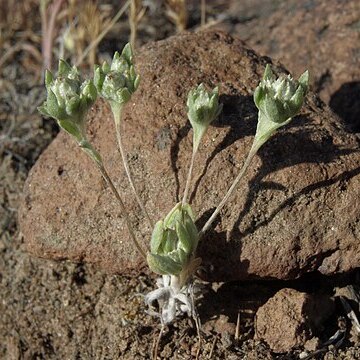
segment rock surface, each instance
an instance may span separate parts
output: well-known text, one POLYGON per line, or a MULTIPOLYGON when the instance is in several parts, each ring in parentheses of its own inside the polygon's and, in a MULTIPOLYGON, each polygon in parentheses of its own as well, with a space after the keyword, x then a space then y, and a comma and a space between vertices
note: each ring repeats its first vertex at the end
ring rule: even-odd
MULTIPOLYGON (((360 180, 358 141, 356 137, 345 132, 323 103, 310 93, 301 114, 269 141, 254 160, 245 178, 222 212, 213 229, 204 237, 197 254, 202 257, 205 270, 203 277, 209 280, 227 281, 234 279, 263 278, 291 279, 316 270, 326 274, 348 271, 360 266, 359 226, 360 212, 359 194, 360 180)), ((261 77, 268 59, 260 57, 241 42, 223 33, 201 32, 196 34, 185 34, 145 46, 137 55, 137 68, 142 78, 141 86, 125 110, 123 118, 123 141, 137 186, 153 219, 157 220, 165 215, 181 197, 190 160, 192 132, 186 118, 185 100, 190 88, 201 82, 211 87, 219 84, 224 110, 205 137, 196 160, 191 195, 194 210, 199 214, 198 226, 203 225, 230 185, 240 168, 250 147, 255 132, 257 113, 251 96, 261 77)), ((94 263, 110 272, 141 272, 147 267, 129 241, 129 236, 115 199, 93 165, 66 134, 60 133, 38 160, 27 180, 19 216, 20 225, 27 250, 37 256, 55 259, 67 259, 94 263)), ((148 245, 151 231, 137 207, 127 182, 116 147, 113 123, 109 108, 99 100, 89 115, 89 137, 103 155, 106 167, 122 194, 133 221, 138 225, 138 234, 144 246, 148 245)), ((280 66, 274 66, 275 72, 285 72, 280 66)))
POLYGON ((309 343, 313 337, 314 330, 318 329, 321 323, 331 314, 334 309, 334 304, 329 298, 322 296, 314 296, 289 288, 285 288, 279 291, 262 306, 257 311, 255 323, 255 333, 257 338, 265 340, 273 351, 279 353, 287 352, 296 347, 307 345, 309 348, 309 343))
POLYGON ((313 0, 307 1, 289 0, 285 1, 261 0, 245 0, 243 1, 234 1, 230 13, 239 20, 225 23, 222 27, 239 36, 261 54, 267 55, 280 61, 294 74, 299 75, 306 69, 310 71, 315 89, 326 103, 330 104, 331 108, 343 118, 351 131, 360 132, 360 102, 359 98, 360 86, 360 2, 356 0, 313 0))

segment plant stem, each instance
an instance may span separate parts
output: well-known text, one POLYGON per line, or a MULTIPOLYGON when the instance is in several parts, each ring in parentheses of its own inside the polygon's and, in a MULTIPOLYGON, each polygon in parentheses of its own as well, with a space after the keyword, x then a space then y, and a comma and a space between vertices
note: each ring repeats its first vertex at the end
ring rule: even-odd
POLYGON ((193 148, 193 150, 190 165, 187 178, 186 183, 185 189, 182 201, 183 206, 185 204, 186 204, 189 191, 190 187, 192 174, 194 162, 195 157, 197 150, 198 149, 193 148))
POLYGON ((233 192, 244 175, 247 169, 253 158, 262 144, 256 141, 255 140, 248 155, 242 168, 224 197, 219 204, 211 216, 203 227, 199 233, 199 237, 203 237, 202 236, 209 228, 214 221, 221 210, 233 192))
POLYGON ((130 233, 133 242, 137 249, 146 261, 146 255, 136 238, 134 230, 131 224, 129 216, 126 210, 125 206, 119 193, 115 187, 103 164, 103 162, 100 153, 88 142, 86 138, 84 138, 77 143, 82 149, 91 159, 94 162, 112 191, 116 198, 120 204, 120 206, 122 213, 125 218, 126 224, 130 233))
POLYGON ((119 149, 122 159, 126 174, 128 178, 131 187, 135 195, 137 202, 150 224, 151 228, 154 228, 154 224, 149 215, 144 204, 139 195, 134 184, 129 166, 124 149, 122 144, 121 133, 120 124, 121 126, 121 119, 122 105, 112 104, 111 107, 113 114, 115 122, 116 131, 116 135, 119 149))
POLYGON ((110 188, 114 194, 120 204, 120 207, 124 217, 133 242, 137 249, 145 260, 146 260, 146 255, 136 238, 135 233, 130 221, 129 216, 127 212, 124 204, 119 193, 115 187, 112 181, 103 165, 96 162, 97 166, 99 169, 103 177, 110 187, 110 188))

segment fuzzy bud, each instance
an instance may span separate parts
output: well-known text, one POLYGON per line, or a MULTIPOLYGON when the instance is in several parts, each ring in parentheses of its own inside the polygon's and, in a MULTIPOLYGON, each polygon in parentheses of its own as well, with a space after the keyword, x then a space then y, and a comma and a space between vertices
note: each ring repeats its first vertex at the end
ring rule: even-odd
POLYGON ((217 118, 220 113, 222 109, 222 104, 219 104, 219 100, 218 87, 216 87, 210 92, 206 91, 204 84, 200 84, 198 87, 190 91, 188 95, 187 102, 187 106, 188 110, 187 114, 194 131, 194 147, 196 150, 199 145, 201 139, 211 122, 217 118))
POLYGON ((194 223, 194 217, 190 205, 178 203, 163 220, 158 221, 153 231, 150 246, 150 252, 147 257, 149 267, 156 273, 163 275, 178 275, 189 263, 192 259, 196 250, 199 238, 197 229, 194 223))

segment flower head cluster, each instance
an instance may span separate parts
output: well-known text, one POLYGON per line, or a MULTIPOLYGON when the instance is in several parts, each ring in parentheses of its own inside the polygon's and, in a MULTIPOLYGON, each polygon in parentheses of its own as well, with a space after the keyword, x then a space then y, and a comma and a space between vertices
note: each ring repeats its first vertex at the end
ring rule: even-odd
POLYGON ((269 64, 267 64, 262 81, 255 90, 254 95, 254 101, 259 111, 259 119, 256 137, 263 143, 280 127, 288 123, 300 110, 308 89, 309 77, 308 71, 303 73, 298 80, 294 80, 291 76, 276 78, 269 64))
POLYGON ((140 79, 139 75, 136 74, 133 62, 133 53, 130 44, 126 44, 121 54, 115 52, 113 59, 110 65, 105 61, 102 66, 95 66, 94 82, 99 94, 107 100, 116 104, 120 104, 121 105, 129 101, 132 95, 138 87, 140 79))
POLYGON ((91 80, 81 81, 78 70, 75 66, 71 67, 66 61, 60 59, 58 69, 58 73, 56 79, 50 71, 46 71, 45 78, 45 83, 47 91, 47 98, 43 105, 39 107, 39 111, 46 116, 55 118, 60 126, 72 135, 76 137, 79 141, 85 137, 84 122, 84 118, 86 113, 96 99, 97 95, 97 90, 91 80))
POLYGON ((207 91, 203 83, 198 86, 198 87, 190 91, 188 95, 187 102, 187 106, 188 110, 187 114, 190 122, 194 130, 194 148, 197 149, 202 136, 206 132, 208 127, 213 120, 219 115, 222 109, 222 104, 219 104, 219 98, 218 87, 216 87, 210 92, 207 91))
POLYGON ((278 123, 282 123, 298 113, 303 103, 304 97, 307 91, 309 78, 308 71, 304 72, 300 77, 298 81, 294 80, 291 76, 276 78, 269 64, 266 67, 264 75, 262 80, 254 93, 254 101, 259 110, 270 120, 278 123))

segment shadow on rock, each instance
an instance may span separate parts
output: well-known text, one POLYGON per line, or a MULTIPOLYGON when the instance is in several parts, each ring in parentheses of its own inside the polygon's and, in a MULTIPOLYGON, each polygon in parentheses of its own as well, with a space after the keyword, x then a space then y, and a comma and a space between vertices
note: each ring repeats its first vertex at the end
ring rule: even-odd
POLYGON ((170 151, 171 165, 171 167, 175 177, 176 189, 175 191, 177 202, 180 201, 180 185, 178 173, 178 164, 177 166, 179 150, 181 141, 187 136, 191 128, 190 124, 187 121, 186 125, 179 129, 176 139, 174 141, 170 151))
MULTIPOLYGON (((237 242, 236 247, 233 242, 228 241, 226 232, 216 232, 213 226, 206 234, 206 235, 199 243, 197 252, 203 260, 199 272, 199 276, 204 279, 211 279, 216 281, 217 274, 223 274, 231 270, 231 265, 229 268, 229 264, 238 264, 236 270, 247 274, 249 264, 248 260, 240 262, 241 242, 237 242)), ((215 209, 215 207, 205 212, 196 223, 198 230, 202 228, 215 209)), ((232 280, 231 273, 228 273, 228 281, 232 280)))
POLYGON ((194 187, 194 189, 190 197, 190 204, 194 199, 201 181, 205 175, 210 164, 217 155, 235 142, 247 136, 255 134, 256 128, 257 111, 253 101, 253 96, 228 96, 224 95, 220 97, 220 101, 223 105, 223 110, 221 115, 212 124, 213 127, 223 128, 224 127, 229 127, 230 129, 224 138, 216 147, 207 159, 203 171, 196 181, 194 187))
MULTIPOLYGON (((206 326, 207 321, 214 322, 214 319, 220 319, 223 315, 228 323, 236 324, 239 314, 240 324, 240 333, 246 337, 251 336, 253 331, 250 324, 254 322, 254 318, 258 309, 262 306, 280 290, 285 288, 289 288, 320 298, 324 297, 328 298, 334 296, 337 288, 342 288, 350 284, 358 284, 359 271, 355 271, 347 274, 340 274, 333 276, 324 276, 318 272, 314 272, 306 274, 299 279, 287 281, 276 280, 270 281, 259 280, 239 282, 240 281, 227 282, 215 287, 206 286, 202 299, 199 302, 197 307, 202 323, 206 326)), ((326 332, 329 337, 336 331, 337 316, 335 316, 328 321, 329 328, 326 332)), ((337 310, 342 313, 342 307, 337 310)), ((355 309, 357 304, 353 304, 355 309)), ((221 324, 217 327, 221 329, 221 324)))
POLYGON ((360 133, 360 82, 358 81, 356 82, 349 82, 344 84, 332 95, 330 100, 329 105, 334 112, 344 121, 345 127, 349 132, 356 133, 360 133))
MULTIPOLYGON (((309 185, 294 194, 272 211, 271 215, 264 220, 253 225, 242 231, 239 230, 240 222, 249 211, 259 193, 265 189, 277 191, 286 191, 286 186, 274 182, 262 181, 269 174, 302 163, 329 164, 341 156, 352 154, 358 150, 342 148, 334 144, 332 137, 324 135, 314 140, 312 127, 307 129, 304 125, 309 122, 306 117, 300 116, 293 120, 290 132, 281 131, 274 136, 258 153, 262 160, 262 164, 254 178, 250 181, 249 192, 243 209, 233 227, 230 237, 239 238, 246 236, 261 227, 269 224, 280 211, 294 204, 298 198, 304 195, 313 193, 316 190, 323 187, 327 187, 341 181, 350 179, 360 173, 360 167, 344 172, 333 178, 327 178, 326 170, 324 172, 324 180, 309 185)), ((320 166, 319 171, 322 171, 320 166)))

